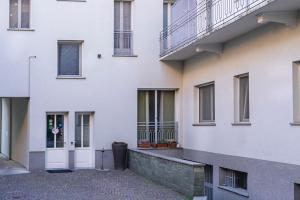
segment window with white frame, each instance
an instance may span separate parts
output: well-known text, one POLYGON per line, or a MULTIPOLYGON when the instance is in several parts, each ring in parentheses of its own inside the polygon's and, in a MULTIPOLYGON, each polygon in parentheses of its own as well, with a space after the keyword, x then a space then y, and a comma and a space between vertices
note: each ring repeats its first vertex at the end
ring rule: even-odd
POLYGON ((293 123, 295 123, 300 124, 300 61, 298 61, 293 63, 293 123))
POLYGON ((58 44, 58 76, 81 76, 81 57, 82 41, 59 41, 58 44))
POLYGON ((75 147, 78 148, 85 148, 90 147, 90 114, 84 113, 76 113, 75 116, 75 147))
POLYGON ((129 56, 133 55, 133 33, 131 29, 131 1, 127 0, 128 1, 124 0, 123 1, 119 0, 115 0, 114 3, 114 55, 121 56, 129 56))
POLYGON ((199 95, 199 121, 200 123, 210 122, 214 122, 215 120, 215 87, 214 82, 210 82, 210 83, 203 84, 199 86, 198 85, 199 95))
POLYGON ((220 168, 220 186, 224 186, 226 187, 240 189, 247 190, 247 173, 224 168, 220 168))
POLYGON ((26 29, 30 28, 30 0, 10 0, 9 4, 9 28, 16 29, 26 29))
POLYGON ((247 73, 248 74, 244 74, 236 76, 235 77, 235 122, 249 122, 250 120, 249 100, 249 74, 247 73))

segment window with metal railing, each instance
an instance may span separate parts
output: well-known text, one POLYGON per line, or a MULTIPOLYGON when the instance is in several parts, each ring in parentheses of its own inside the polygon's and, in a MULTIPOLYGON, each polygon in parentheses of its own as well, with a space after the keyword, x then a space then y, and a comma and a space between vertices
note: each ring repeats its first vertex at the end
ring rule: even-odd
POLYGON ((131 1, 115 1, 114 4, 114 55, 117 56, 132 56, 133 54, 133 33, 131 29, 131 1))

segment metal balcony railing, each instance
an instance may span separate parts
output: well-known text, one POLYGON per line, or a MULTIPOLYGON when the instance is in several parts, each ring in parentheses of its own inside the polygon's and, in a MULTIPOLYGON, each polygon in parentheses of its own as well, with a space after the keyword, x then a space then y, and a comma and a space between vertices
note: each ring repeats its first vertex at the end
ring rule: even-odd
POLYGON ((114 31, 114 55, 119 56, 129 56, 133 55, 133 32, 131 31, 114 31))
POLYGON ((225 26, 226 26, 244 16, 251 13, 260 8, 276 0, 204 0, 200 0, 198 4, 192 8, 188 10, 182 16, 177 18, 172 24, 163 30, 160 34, 160 41, 161 49, 160 56, 162 57, 178 50, 196 41, 225 26))
POLYGON ((159 122, 155 124, 155 122, 143 123, 145 122, 139 122, 137 126, 138 144, 148 144, 152 145, 153 144, 167 144, 177 142, 177 133, 178 135, 177 126, 177 122, 159 122))

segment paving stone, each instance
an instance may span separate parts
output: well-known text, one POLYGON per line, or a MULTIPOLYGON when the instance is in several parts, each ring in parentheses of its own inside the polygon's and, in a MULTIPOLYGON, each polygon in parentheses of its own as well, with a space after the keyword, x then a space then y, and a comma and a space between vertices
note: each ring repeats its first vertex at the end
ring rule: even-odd
POLYGON ((82 200, 86 199, 91 200, 154 200, 183 200, 186 198, 178 193, 170 189, 155 183, 136 174, 129 170, 121 171, 100 172, 95 170, 80 170, 69 173, 51 174, 45 171, 35 172, 28 174, 5 176, 0 177, 0 200, 13 200, 17 199, 26 200, 54 200, 82 200))

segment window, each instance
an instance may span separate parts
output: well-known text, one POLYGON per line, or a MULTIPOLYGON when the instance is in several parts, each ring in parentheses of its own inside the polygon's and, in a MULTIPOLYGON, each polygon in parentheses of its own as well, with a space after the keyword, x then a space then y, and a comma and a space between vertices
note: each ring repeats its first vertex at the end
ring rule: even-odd
POLYGON ((61 41, 59 42, 58 43, 58 76, 81 76, 81 50, 82 42, 80 41, 61 41))
POLYGON ((154 144, 165 144, 175 142, 177 137, 176 134, 175 109, 175 91, 171 90, 148 90, 150 91, 142 90, 138 90, 137 120, 138 126, 137 130, 138 136, 138 146, 154 144))
POLYGON ((222 168, 220 168, 220 186, 222 186, 239 189, 247 190, 247 173, 233 170, 222 168))
POLYGON ((46 124, 47 130, 47 148, 63 148, 64 146, 64 115, 62 114, 47 114, 47 120, 46 124))
POLYGON ((213 166, 211 165, 205 165, 204 170, 205 176, 204 189, 204 193, 206 197, 207 195, 207 200, 213 200, 213 166))
POLYGON ((88 114, 76 113, 75 118, 75 147, 78 148, 90 147, 90 114, 88 114))
POLYGON ((129 56, 133 55, 132 45, 133 41, 132 35, 133 35, 131 28, 131 2, 129 1, 115 1, 114 4, 114 55, 121 56, 129 56))
POLYGON ((293 123, 296 124, 300 124, 300 61, 296 62, 294 62, 293 67, 293 123))
POLYGON ((9 23, 9 28, 16 29, 26 29, 30 28, 30 0, 10 0, 9 23))
POLYGON ((215 104, 214 83, 208 83, 199 86, 199 122, 214 122, 215 120, 215 104))
POLYGON ((235 121, 238 122, 249 122, 250 115, 249 108, 249 75, 247 74, 242 74, 244 75, 239 75, 235 77, 235 121))

